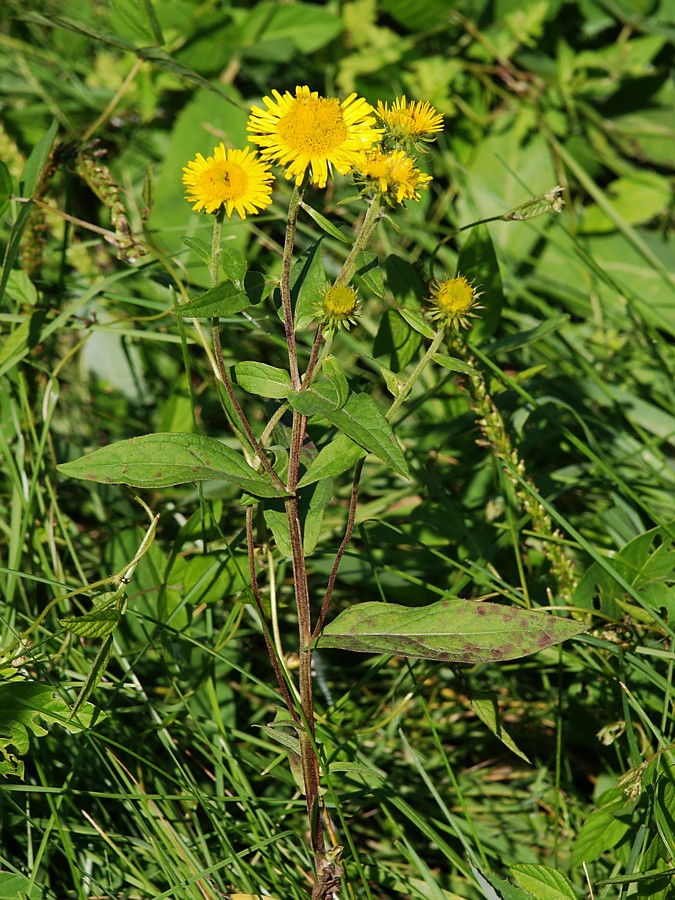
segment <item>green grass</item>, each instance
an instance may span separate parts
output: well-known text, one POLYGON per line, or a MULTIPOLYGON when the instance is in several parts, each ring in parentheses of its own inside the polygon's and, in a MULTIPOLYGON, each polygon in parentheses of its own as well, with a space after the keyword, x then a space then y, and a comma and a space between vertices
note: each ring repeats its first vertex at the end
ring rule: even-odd
MULTIPOLYGON (((126 585, 127 608, 110 644, 107 668, 75 725, 67 717, 91 674, 102 640, 68 633, 60 620, 85 613, 136 555, 150 522, 130 489, 66 480, 54 467, 105 444, 154 431, 193 431, 229 439, 207 356, 193 324, 170 315, 177 292, 194 298, 208 287, 207 270, 179 235, 211 240, 209 218, 192 214, 182 195, 181 166, 222 139, 243 147, 248 107, 265 95, 304 84, 329 95, 427 99, 446 116, 445 132, 427 156, 432 187, 377 232, 385 295, 360 284, 364 315, 332 347, 351 383, 385 408, 390 401, 376 361, 407 377, 424 349, 392 307, 420 305, 429 278, 454 274, 471 234, 456 229, 515 207, 561 183, 568 202, 562 214, 488 225, 505 293, 498 322, 484 294, 485 320, 447 353, 474 361, 490 400, 477 396, 476 382, 442 367, 428 368, 395 426, 412 474, 406 481, 369 457, 355 535, 337 577, 335 611, 364 599, 423 605, 449 594, 569 613, 589 626, 588 634, 521 660, 467 667, 324 650, 316 662, 317 733, 328 811, 343 854, 343 897, 481 898, 481 871, 498 897, 667 898, 673 896, 675 813, 673 685, 675 597, 675 294, 672 275, 672 103, 666 3, 404 3, 106 4, 19 4, 9 0, 0 23, 0 154, 14 181, 0 227, 6 249, 0 304, 0 754, 0 897, 210 898, 235 894, 306 898, 313 882, 305 806, 273 717, 282 706, 250 599, 243 516, 236 489, 213 482, 142 492, 143 501, 160 518, 154 542, 126 585), (126 206, 132 235, 150 251, 119 260, 113 246, 72 219, 112 231, 109 212, 78 173, 74 155, 85 134, 85 154, 108 165, 126 206), (33 196, 54 207, 40 224, 21 200, 33 196), (495 432, 475 424, 485 410, 500 412, 495 432), (61 148, 50 172, 48 150, 57 132, 61 148)), ((225 359, 284 364, 285 343, 272 296, 251 313, 223 323, 225 359)), ((280 180, 270 210, 225 232, 269 282, 278 277, 289 185, 280 180)), ((318 596, 340 542, 351 481, 340 477, 311 562, 310 589, 318 596)), ((306 201, 349 232, 361 211, 345 178, 306 201)), ((297 648, 289 564, 276 569, 281 637, 289 655, 297 648)), ((329 235, 322 244, 325 271, 335 276, 346 250, 329 235)), ((302 216, 297 243, 302 250, 321 234, 311 217, 302 216)), ((241 392, 247 411, 262 430, 259 401, 241 392)))

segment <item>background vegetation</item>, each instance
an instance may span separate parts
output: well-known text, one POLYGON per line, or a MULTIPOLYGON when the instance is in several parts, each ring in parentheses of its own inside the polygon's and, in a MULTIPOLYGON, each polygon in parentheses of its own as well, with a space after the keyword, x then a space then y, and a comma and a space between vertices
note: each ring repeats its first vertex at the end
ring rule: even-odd
MULTIPOLYGON (((529 480, 513 486, 504 449, 481 433, 468 386, 451 371, 435 369, 399 427, 414 478, 404 482, 369 462, 357 533, 340 571, 337 599, 425 603, 444 595, 495 596, 522 607, 567 607, 594 627, 587 636, 521 661, 464 668, 324 651, 317 660, 319 726, 338 841, 344 844, 345 897, 672 897, 675 850, 673 671, 675 488, 675 297, 670 244, 673 90, 665 0, 474 2, 375 0, 322 3, 151 1, 5 3, 0 13, 0 155, 14 180, 2 188, 14 195, 0 224, 6 245, 0 313, 1 603, 0 714, 0 897, 214 897, 247 894, 305 897, 311 863, 303 829, 303 804, 280 742, 268 727, 278 705, 264 648, 248 602, 241 510, 221 484, 146 492, 143 499, 160 518, 156 539, 134 574, 105 676, 90 699, 91 729, 65 728, 67 714, 95 662, 99 642, 66 634, 58 619, 83 612, 138 550, 149 519, 130 491, 64 480, 54 466, 103 444, 151 431, 202 431, 226 438, 207 360, 192 328, 169 314, 178 280, 194 295, 207 288, 207 272, 179 236, 210 238, 209 217, 193 215, 182 196, 181 167, 219 142, 244 147, 247 110, 265 94, 307 84, 325 94, 428 100, 446 116, 446 130, 428 158, 433 187, 377 235, 386 291, 380 299, 362 285, 365 314, 338 350, 350 377, 380 396, 373 356, 399 372, 419 356, 420 344, 392 308, 420 304, 429 275, 455 274, 464 224, 505 211, 561 183, 568 206, 561 215, 490 226, 506 294, 499 320, 468 333, 488 387, 529 480), (574 566, 568 579, 551 574, 551 545, 574 566), (112 173, 107 192, 91 171, 102 164, 112 173), (559 534, 553 546, 541 529, 547 514, 559 534)), ((277 276, 288 184, 278 184, 273 208, 227 233, 269 283, 277 276)), ((282 334, 271 297, 249 319, 238 317, 224 328, 235 357, 281 362, 282 334)), ((348 228, 357 214, 346 179, 307 199, 325 215, 348 228)), ((343 509, 327 516, 312 571, 325 580, 340 533, 343 509)), ((345 251, 329 237, 322 243, 327 271, 336 271, 345 251)), ((300 247, 318 237, 313 221, 301 220, 300 247)), ((289 606, 281 622, 293 634, 289 606)))

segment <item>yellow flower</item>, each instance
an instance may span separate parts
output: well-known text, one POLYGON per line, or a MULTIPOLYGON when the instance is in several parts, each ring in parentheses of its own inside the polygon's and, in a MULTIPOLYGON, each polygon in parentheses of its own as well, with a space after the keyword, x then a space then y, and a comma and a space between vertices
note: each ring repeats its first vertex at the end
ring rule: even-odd
POLYGON ((328 288, 323 295, 320 305, 320 310, 323 320, 328 328, 339 329, 343 327, 347 330, 355 323, 359 310, 359 306, 356 291, 351 287, 338 283, 328 288))
POLYGON ((352 93, 342 104, 338 99, 320 97, 317 92, 311 92, 308 86, 297 86, 295 96, 286 91, 283 96, 276 90, 272 91, 274 99, 263 97, 266 109, 254 106, 248 122, 249 140, 258 145, 263 159, 277 162, 286 167, 286 178, 296 177, 296 184, 300 184, 306 171, 310 169, 312 182, 320 187, 325 187, 329 171, 333 168, 340 174, 346 174, 353 164, 359 151, 367 149, 380 139, 383 131, 375 127, 376 121, 372 107, 363 99, 352 93))
POLYGON ((400 148, 390 153, 383 153, 379 148, 360 153, 356 168, 358 180, 362 180, 366 186, 383 196, 391 205, 412 199, 419 200, 419 189, 427 187, 432 178, 415 167, 413 159, 400 148))
POLYGON ((377 114, 384 124, 388 133, 396 140, 415 142, 420 141, 435 141, 436 132, 443 131, 443 115, 438 113, 434 107, 427 101, 407 102, 405 95, 395 100, 390 110, 387 103, 378 100, 377 109, 377 114))
POLYGON ((272 202, 271 197, 273 176, 268 166, 259 160, 252 149, 226 149, 222 143, 214 149, 214 155, 206 159, 200 153, 183 168, 183 182, 186 188, 186 199, 193 204, 193 210, 214 213, 224 207, 229 219, 235 210, 244 220, 247 213, 255 214, 272 202))
POLYGON ((476 310, 483 309, 476 301, 481 296, 463 275, 442 282, 436 281, 432 287, 432 301, 434 305, 430 315, 431 320, 439 320, 444 327, 470 327, 469 319, 477 316, 476 310))

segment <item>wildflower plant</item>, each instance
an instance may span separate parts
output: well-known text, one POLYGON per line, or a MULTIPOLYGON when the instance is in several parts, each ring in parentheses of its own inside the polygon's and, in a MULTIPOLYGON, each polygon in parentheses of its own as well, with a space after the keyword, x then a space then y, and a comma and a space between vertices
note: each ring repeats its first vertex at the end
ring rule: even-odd
MULTIPOLYGON (((405 204, 416 203, 433 182, 424 170, 429 146, 442 129, 442 116, 427 102, 409 102, 405 97, 374 107, 354 94, 341 101, 298 85, 294 93, 273 91, 251 110, 248 128, 252 148, 228 149, 221 143, 208 157, 199 154, 182 169, 186 198, 194 210, 213 217, 212 244, 186 239, 208 266, 212 285, 205 294, 176 304, 175 315, 187 323, 191 319, 226 396, 225 417, 241 450, 205 434, 148 434, 108 446, 60 467, 62 473, 78 478, 150 488, 216 479, 240 489, 249 564, 249 589, 285 718, 294 733, 285 743, 299 763, 315 866, 314 897, 335 897, 341 881, 340 843, 325 809, 323 782, 327 766, 316 732, 312 658, 317 646, 465 664, 518 658, 564 640, 584 630, 578 622, 499 604, 447 597, 421 608, 369 600, 353 604, 335 615, 334 593, 341 561, 353 537, 361 484, 370 456, 400 479, 408 478, 406 451, 395 434, 400 412, 428 367, 436 364, 473 376, 470 364, 441 353, 444 342, 453 348, 483 310, 498 302, 480 264, 494 257, 484 233, 469 255, 460 256, 460 274, 431 284, 426 312, 399 304, 394 283, 389 302, 409 328, 427 344, 402 373, 382 372, 392 399, 386 408, 351 382, 330 350, 349 328, 359 327, 359 313, 370 301, 366 253, 386 217, 398 216, 405 230, 405 204), (245 258, 234 250, 223 251, 222 230, 233 214, 244 220, 264 212, 272 202, 275 171, 293 183, 286 220, 278 293, 287 356, 284 368, 236 358, 237 344, 221 335, 221 319, 244 313, 253 303, 245 258), (304 266, 294 266, 298 217, 308 208, 303 197, 338 177, 353 178, 363 209, 338 273, 330 280, 324 274, 319 241, 313 247, 311 279, 304 266), (350 472, 352 484, 340 539, 332 549, 333 561, 324 585, 310 593, 311 551, 320 539, 323 512, 333 500, 334 481, 350 472), (282 590, 292 598, 297 618, 297 672, 289 668, 280 641, 276 596, 282 590), (241 388, 261 399, 261 410, 272 410, 263 426, 246 415, 240 399, 241 388), (290 421, 290 437, 285 448, 273 442, 273 433, 283 417, 290 421), (277 587, 276 573, 290 559, 293 578, 277 587), (202 318, 211 322, 210 341, 201 325, 202 318), (305 449, 316 436, 318 453, 305 449), (267 571, 259 564, 264 546, 267 571)), ((312 214, 311 221, 333 236, 342 233, 321 215, 312 214)), ((548 209, 559 202, 557 191, 551 193, 548 209)), ((93 682, 80 698, 81 703, 94 688, 93 682)))

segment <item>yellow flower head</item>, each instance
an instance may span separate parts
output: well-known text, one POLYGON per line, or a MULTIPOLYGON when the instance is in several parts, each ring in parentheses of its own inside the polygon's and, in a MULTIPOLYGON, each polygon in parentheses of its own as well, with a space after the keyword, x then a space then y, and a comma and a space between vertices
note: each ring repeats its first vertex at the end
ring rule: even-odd
POLYGON ((297 86, 295 94, 272 91, 274 98, 264 97, 265 109, 253 105, 248 124, 249 140, 258 145, 263 159, 277 162, 286 167, 286 178, 296 177, 296 184, 300 184, 306 171, 310 169, 312 183, 325 188, 329 171, 333 168, 340 174, 346 174, 353 164, 359 151, 369 148, 381 138, 382 130, 375 127, 376 121, 372 107, 363 99, 352 93, 343 103, 335 98, 320 97, 317 92, 311 92, 308 86, 297 86))
POLYGON ((230 219, 234 210, 245 220, 247 213, 255 214, 272 202, 271 197, 273 176, 268 166, 259 160, 251 148, 226 150, 222 142, 206 160, 200 153, 183 168, 183 182, 186 188, 186 199, 193 204, 193 210, 214 213, 224 208, 230 219))
POLYGON ((325 291, 320 304, 320 312, 323 320, 327 327, 336 330, 343 327, 347 330, 355 323, 359 310, 359 305, 356 292, 353 288, 339 283, 330 287, 325 291))
POLYGON ((405 95, 395 100, 390 110, 387 103, 378 100, 377 109, 377 114, 385 126, 387 132, 395 141, 412 142, 435 140, 436 133, 443 130, 443 115, 438 113, 428 101, 408 102, 405 95))
POLYGON ((390 153, 384 153, 379 148, 360 153, 356 167, 357 179, 364 182, 365 186, 384 197, 391 205, 413 199, 418 200, 420 196, 419 189, 426 189, 432 177, 417 169, 412 158, 401 149, 397 149, 390 153))
POLYGON ((438 320, 445 328, 470 327, 470 318, 478 317, 476 311, 483 308, 477 302, 480 295, 464 276, 458 276, 441 282, 437 281, 432 286, 432 301, 434 305, 430 315, 431 320, 438 320))

